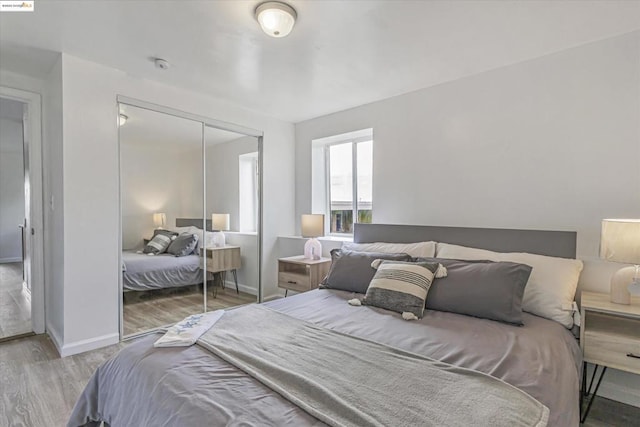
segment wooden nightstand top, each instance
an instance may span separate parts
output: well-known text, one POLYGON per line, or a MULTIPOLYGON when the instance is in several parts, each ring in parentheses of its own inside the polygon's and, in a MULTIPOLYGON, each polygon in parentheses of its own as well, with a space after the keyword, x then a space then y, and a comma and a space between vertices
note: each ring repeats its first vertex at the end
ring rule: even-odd
POLYGON ((305 255, 300 255, 296 256, 279 258, 279 261, 298 264, 309 265, 320 264, 328 262, 332 262, 330 258, 321 258, 318 260, 308 259, 303 256, 305 255))
MULTIPOLYGON (((228 250, 240 248, 239 246, 229 245, 224 245, 226 246, 218 247, 207 247, 206 250, 209 251, 215 251, 228 250)), ((204 250, 201 246, 200 250, 201 254, 204 250)))
POLYGON ((631 305, 616 304, 611 302, 609 294, 583 291, 581 295, 581 310, 588 310, 617 315, 640 318, 640 297, 632 297, 631 305))

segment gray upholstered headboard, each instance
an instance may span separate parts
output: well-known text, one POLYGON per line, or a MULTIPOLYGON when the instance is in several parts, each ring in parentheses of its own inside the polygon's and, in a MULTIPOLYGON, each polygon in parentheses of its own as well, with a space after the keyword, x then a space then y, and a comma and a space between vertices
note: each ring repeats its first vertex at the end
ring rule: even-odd
POLYGON ((370 224, 356 223, 354 230, 354 242, 359 243, 381 242, 398 243, 410 243, 424 241, 432 241, 448 243, 490 250, 498 252, 525 252, 556 257, 571 258, 576 258, 576 232, 566 231, 550 231, 503 229, 406 225, 370 224))
MULTIPOLYGON (((203 222, 202 218, 176 218, 176 227, 186 227, 193 226, 201 229, 203 222)), ((211 232, 211 220, 210 218, 206 220, 206 229, 211 232)))

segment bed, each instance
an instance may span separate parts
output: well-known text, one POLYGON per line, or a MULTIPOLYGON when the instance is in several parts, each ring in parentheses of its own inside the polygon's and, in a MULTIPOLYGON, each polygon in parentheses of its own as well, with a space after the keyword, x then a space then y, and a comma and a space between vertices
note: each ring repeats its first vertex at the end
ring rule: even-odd
MULTIPOLYGON (((489 376, 544 405, 548 410, 548 426, 577 426, 579 422, 579 383, 582 361, 579 346, 571 331, 557 322, 526 313, 521 327, 460 314, 430 310, 421 320, 407 322, 396 313, 376 307, 352 307, 346 302, 354 297, 353 293, 329 289, 319 289, 291 297, 264 303, 263 307, 275 316, 329 335, 334 334, 369 345, 377 345, 391 352, 402 352, 402 357, 421 358, 440 364, 444 370, 462 368, 470 373, 489 376)), ((127 347, 97 370, 79 399, 69 421, 69 426, 96 426, 103 421, 112 426, 129 425, 180 426, 203 425, 233 425, 316 426, 339 423, 324 422, 305 404, 296 405, 289 395, 268 382, 260 381, 255 369, 240 368, 214 348, 204 344, 178 348, 154 348, 152 344, 159 335, 151 335, 127 347)), ((575 233, 488 229, 464 229, 447 227, 360 225, 355 228, 355 242, 415 242, 435 240, 494 250, 519 251, 570 258, 575 256, 575 233)), ((273 333, 274 324, 257 322, 251 333, 273 333)), ((369 362, 367 355, 347 354, 347 358, 369 362)), ((446 425, 427 417, 421 425, 446 425)), ((326 362, 320 353, 312 356, 319 366, 326 362)), ((454 402, 458 412, 466 412, 463 402, 454 402)), ((361 378, 346 378, 347 384, 359 384, 361 378)), ((296 341, 296 334, 285 335, 282 341, 296 341)), ((395 381, 392 368, 388 373, 389 385, 395 381)), ((546 420, 526 425, 546 425, 546 420)), ((244 308, 232 311, 238 316, 244 308)), ((320 401, 333 394, 330 390, 320 401)), ((473 413, 463 414, 473 418, 473 413)))
POLYGON ((188 286, 203 283, 203 272, 199 266, 200 260, 199 256, 195 254, 179 257, 169 254, 163 254, 152 256, 134 251, 123 251, 122 255, 123 269, 123 290, 128 291, 145 291, 188 286))

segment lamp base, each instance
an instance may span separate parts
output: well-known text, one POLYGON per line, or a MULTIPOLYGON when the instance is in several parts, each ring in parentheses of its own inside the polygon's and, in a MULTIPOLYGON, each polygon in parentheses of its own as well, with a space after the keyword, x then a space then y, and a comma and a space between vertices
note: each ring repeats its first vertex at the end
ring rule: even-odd
POLYGON ((212 236, 212 240, 211 242, 214 248, 215 247, 224 247, 226 243, 226 239, 224 233, 221 231, 216 231, 218 232, 213 232, 212 236))
POLYGON ((322 251, 322 247, 320 242, 315 238, 311 238, 305 243, 304 250, 304 255, 305 259, 309 259, 318 260, 321 258, 322 251))
POLYGON ((629 291, 629 285, 633 283, 636 271, 636 267, 632 266, 630 267, 626 267, 619 270, 613 275, 611 280, 610 301, 617 304, 629 305, 631 302, 631 295, 629 291))

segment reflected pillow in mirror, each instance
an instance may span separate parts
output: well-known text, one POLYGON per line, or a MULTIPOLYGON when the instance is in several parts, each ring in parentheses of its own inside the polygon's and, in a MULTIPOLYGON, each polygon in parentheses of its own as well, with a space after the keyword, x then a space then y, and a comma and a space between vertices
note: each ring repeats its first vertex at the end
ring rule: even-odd
POLYGON ((189 255, 193 253, 197 245, 198 241, 198 237, 196 234, 188 233, 183 233, 176 237, 170 244, 166 251, 168 253, 178 257, 189 255))
POLYGON ((174 238, 175 240, 177 233, 166 230, 160 229, 155 229, 154 232, 154 236, 144 248, 142 253, 158 255, 165 252, 171 243, 174 238))

